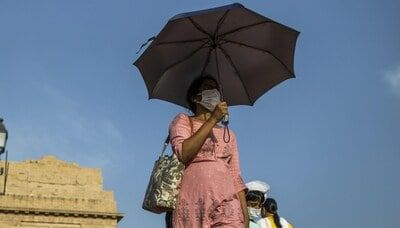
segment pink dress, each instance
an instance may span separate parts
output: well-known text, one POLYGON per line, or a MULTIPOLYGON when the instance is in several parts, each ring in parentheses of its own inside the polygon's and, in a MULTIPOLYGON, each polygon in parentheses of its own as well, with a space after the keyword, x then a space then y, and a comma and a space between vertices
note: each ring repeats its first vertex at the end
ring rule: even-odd
MULTIPOLYGON (((244 227, 243 216, 239 199, 237 193, 246 188, 240 174, 239 159, 235 134, 230 130, 230 143, 225 143, 223 139, 224 128, 219 126, 215 126, 211 135, 206 140, 200 151, 190 164, 186 164, 186 166, 176 207, 173 213, 173 224, 174 228, 206 228, 225 227, 240 228, 244 227)), ((180 113, 172 122, 170 128, 171 145, 175 154, 180 158, 182 151, 182 145, 183 141, 192 135, 191 126, 189 118, 186 114, 180 113)), ((195 132, 202 126, 203 122, 198 120, 192 119, 193 127, 193 132, 195 132)))

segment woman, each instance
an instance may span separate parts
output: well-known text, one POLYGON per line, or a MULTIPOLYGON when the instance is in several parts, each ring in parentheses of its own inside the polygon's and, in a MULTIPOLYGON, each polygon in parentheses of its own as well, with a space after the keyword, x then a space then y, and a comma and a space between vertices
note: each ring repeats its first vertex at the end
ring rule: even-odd
POLYGON ((276 201, 272 198, 267 198, 263 204, 262 209, 262 213, 264 218, 262 219, 257 222, 260 226, 262 228, 292 228, 292 225, 289 223, 283 218, 279 216, 277 211, 278 207, 276 201))
POLYGON ((187 93, 187 101, 194 116, 189 116, 182 113, 176 116, 170 126, 171 147, 181 162, 186 165, 177 202, 176 208, 173 213, 172 220, 174 228, 194 227, 205 228, 228 227, 237 228, 248 227, 248 218, 245 195, 246 188, 240 175, 239 160, 235 134, 230 131, 230 139, 229 143, 224 143, 224 127, 218 124, 228 112, 227 102, 221 102, 218 84, 214 79, 208 76, 198 78, 192 83, 187 93))
POLYGON ((259 191, 249 190, 246 195, 247 206, 249 217, 249 222, 250 220, 249 227, 252 228, 261 228, 257 223, 258 219, 262 219, 261 214, 261 207, 264 200, 264 195, 263 193, 259 191))
POLYGON ((261 211, 262 205, 269 190, 270 190, 270 186, 266 183, 261 181, 256 180, 246 183, 246 186, 248 190, 248 191, 246 195, 247 207, 249 216, 250 224, 250 228, 260 228, 260 227, 257 223, 258 220, 262 219, 261 211))

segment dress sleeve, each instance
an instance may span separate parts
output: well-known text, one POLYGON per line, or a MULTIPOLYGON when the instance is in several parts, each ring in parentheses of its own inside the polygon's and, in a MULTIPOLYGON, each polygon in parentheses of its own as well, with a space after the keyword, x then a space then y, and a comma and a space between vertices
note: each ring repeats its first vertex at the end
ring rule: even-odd
POLYGON ((237 143, 235 134, 231 131, 231 138, 230 145, 232 156, 230 161, 229 164, 230 171, 233 178, 234 183, 234 187, 237 193, 243 190, 247 190, 247 189, 242 178, 240 169, 239 158, 237 143))
POLYGON ((171 146, 173 151, 177 156, 180 161, 182 157, 182 147, 183 141, 190 137, 191 135, 191 128, 190 121, 187 115, 186 115, 182 113, 178 115, 177 115, 171 123, 169 128, 170 140, 171 146))

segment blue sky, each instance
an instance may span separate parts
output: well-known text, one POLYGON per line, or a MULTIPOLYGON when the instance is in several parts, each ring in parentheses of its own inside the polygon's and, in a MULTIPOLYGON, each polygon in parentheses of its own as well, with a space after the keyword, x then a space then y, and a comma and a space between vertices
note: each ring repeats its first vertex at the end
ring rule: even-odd
MULTIPOLYGON (((318 0, 240 1, 248 8, 300 31, 295 58, 296 78, 286 81, 259 99, 254 107, 242 106, 231 108, 231 127, 237 134, 241 159, 242 174, 246 181, 258 179, 268 182, 272 188, 272 196, 278 200, 280 213, 297 227, 400 227, 397 215, 400 209, 400 94, 400 2, 396 0, 371 1, 340 0, 334 1, 318 0)), ((10 133, 8 147, 11 160, 37 159, 46 154, 52 154, 62 159, 79 163, 85 167, 102 167, 105 188, 114 191, 119 210, 126 214, 119 227, 162 227, 164 217, 146 212, 141 209, 142 200, 153 163, 157 156, 171 119, 179 112, 186 112, 183 108, 158 100, 148 100, 144 83, 138 71, 131 63, 138 57, 135 53, 144 41, 157 34, 169 18, 178 13, 229 4, 233 1, 170 1, 40 0, 34 1, 0 0, 0 112, 10 133)))

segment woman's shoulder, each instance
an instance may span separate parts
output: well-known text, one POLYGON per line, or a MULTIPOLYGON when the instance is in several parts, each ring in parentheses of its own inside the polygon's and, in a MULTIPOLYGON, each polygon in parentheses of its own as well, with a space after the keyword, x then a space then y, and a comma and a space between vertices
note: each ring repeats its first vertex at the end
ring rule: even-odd
POLYGON ((188 114, 184 113, 180 113, 176 115, 171 122, 171 126, 173 126, 179 124, 189 124, 189 118, 188 114))
POLYGON ((249 224, 249 228, 260 228, 262 227, 258 224, 252 221, 250 221, 249 224))
POLYGON ((267 218, 262 218, 258 220, 257 223, 261 228, 268 228, 269 227, 268 223, 267 218))
POLYGON ((190 116, 186 113, 180 112, 182 113, 178 113, 174 118, 175 119, 179 119, 186 118, 186 119, 190 116))
POLYGON ((285 218, 281 217, 280 216, 280 221, 284 228, 285 227, 292 227, 292 226, 285 218))

